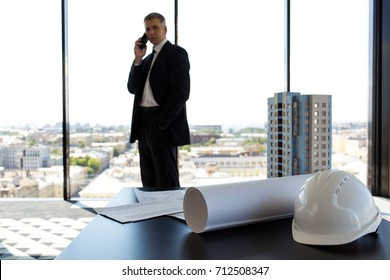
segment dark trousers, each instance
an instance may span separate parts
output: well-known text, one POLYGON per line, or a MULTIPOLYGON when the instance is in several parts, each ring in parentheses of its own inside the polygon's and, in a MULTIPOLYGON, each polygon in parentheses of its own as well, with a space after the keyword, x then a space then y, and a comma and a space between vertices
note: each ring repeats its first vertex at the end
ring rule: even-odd
POLYGON ((169 145, 167 129, 162 130, 155 124, 155 120, 158 114, 158 109, 156 108, 147 111, 143 110, 142 115, 142 132, 138 141, 140 158, 141 178, 143 186, 152 189, 172 189, 180 187, 177 159, 177 147, 169 145))

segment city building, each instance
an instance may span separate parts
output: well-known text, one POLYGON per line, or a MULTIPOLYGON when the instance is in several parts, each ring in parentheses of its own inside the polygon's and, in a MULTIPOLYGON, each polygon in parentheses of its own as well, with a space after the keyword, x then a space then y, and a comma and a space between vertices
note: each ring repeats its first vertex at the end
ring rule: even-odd
POLYGON ((191 130, 192 130, 196 132, 217 132, 222 133, 222 126, 220 125, 192 125, 190 126, 191 130))
POLYGON ((332 100, 330 95, 304 95, 294 92, 281 92, 274 94, 274 97, 268 98, 268 125, 267 148, 268 153, 267 160, 267 178, 306 174, 316 172, 331 168, 332 135, 332 100))
POLYGON ((23 145, 13 145, 6 147, 2 148, 2 152, 3 156, 0 156, 0 165, 8 169, 30 170, 34 170, 43 167, 48 167, 49 161, 49 148, 45 146, 27 147, 23 145))

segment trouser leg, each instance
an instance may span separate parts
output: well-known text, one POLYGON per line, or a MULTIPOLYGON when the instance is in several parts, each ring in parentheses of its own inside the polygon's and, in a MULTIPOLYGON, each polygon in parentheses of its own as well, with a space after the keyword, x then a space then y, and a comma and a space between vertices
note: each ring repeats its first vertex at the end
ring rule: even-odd
POLYGON ((140 139, 138 142, 138 146, 140 158, 140 169, 142 185, 145 187, 152 187, 156 186, 156 173, 154 169, 153 159, 152 158, 150 150, 144 139, 140 139))
POLYGON ((141 175, 143 186, 147 187, 166 188, 176 188, 180 187, 177 160, 177 147, 169 145, 169 142, 167 130, 161 130, 154 122, 157 112, 144 113, 143 128, 144 128, 142 136, 139 142, 140 159, 141 175))

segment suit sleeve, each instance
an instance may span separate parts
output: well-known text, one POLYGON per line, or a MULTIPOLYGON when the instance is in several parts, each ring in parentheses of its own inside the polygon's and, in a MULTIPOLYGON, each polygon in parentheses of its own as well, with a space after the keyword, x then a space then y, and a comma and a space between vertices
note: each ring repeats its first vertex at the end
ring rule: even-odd
POLYGON ((177 48, 177 50, 172 54, 172 58, 170 59, 169 74, 169 89, 170 93, 168 98, 159 117, 156 122, 160 128, 164 129, 168 127, 175 119, 184 108, 187 100, 189 99, 190 91, 190 74, 189 76, 190 65, 187 52, 182 48, 177 48))
POLYGON ((135 66, 133 63, 130 70, 128 81, 127 84, 128 91, 133 94, 135 94, 136 89, 137 89, 140 78, 139 78, 143 64, 143 61, 142 64, 135 66))

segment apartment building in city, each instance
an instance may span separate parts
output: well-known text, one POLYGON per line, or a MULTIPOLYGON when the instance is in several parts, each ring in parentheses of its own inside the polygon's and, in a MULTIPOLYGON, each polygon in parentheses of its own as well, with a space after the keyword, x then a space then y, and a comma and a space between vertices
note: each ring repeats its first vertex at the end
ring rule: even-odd
POLYGON ((50 155, 49 148, 46 146, 27 147, 22 144, 17 145, 13 145, 2 147, 0 147, 1 152, 0 153, 3 156, 0 156, 0 166, 3 166, 8 169, 27 170, 34 170, 43 167, 48 167, 50 155))

